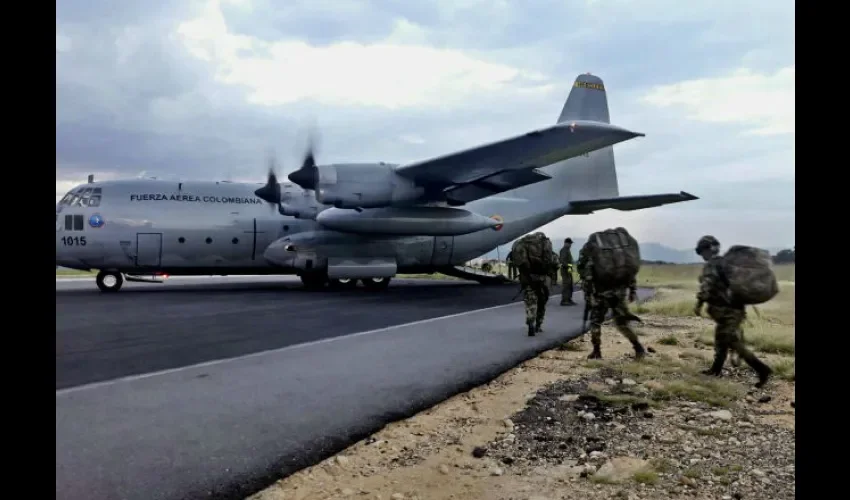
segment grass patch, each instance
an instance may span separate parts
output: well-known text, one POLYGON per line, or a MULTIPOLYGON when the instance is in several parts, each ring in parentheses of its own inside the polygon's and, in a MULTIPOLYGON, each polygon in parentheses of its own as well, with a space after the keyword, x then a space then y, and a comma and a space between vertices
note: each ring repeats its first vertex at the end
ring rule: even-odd
POLYGON ((730 406, 738 399, 744 396, 745 392, 743 387, 729 380, 705 376, 700 373, 701 366, 673 359, 660 353, 653 358, 648 358, 638 362, 633 361, 615 364, 597 360, 593 361, 615 372, 614 378, 632 377, 643 383, 650 390, 645 399, 655 403, 676 400, 703 402, 713 406, 724 407, 730 406))
POLYGON ((56 269, 56 277, 66 277, 89 276, 93 276, 97 273, 94 271, 85 271, 69 269, 56 269))
POLYGON ((693 479, 699 479, 701 476, 700 472, 696 469, 692 468, 688 468, 690 469, 686 469, 683 473, 683 476, 693 479))
POLYGON ((654 471, 650 470, 645 470, 633 473, 633 478, 637 483, 653 485, 657 484, 659 482, 659 478, 658 474, 654 471))
POLYGON ((723 476, 727 475, 730 471, 727 467, 713 467, 711 471, 713 475, 719 476, 723 476))
POLYGON ((651 398, 660 401, 676 399, 706 403, 713 406, 726 407, 731 406, 733 402, 742 397, 745 392, 739 385, 730 382, 719 380, 710 380, 705 376, 697 376, 693 375, 679 380, 664 381, 661 387, 652 390, 651 398))
POLYGON ((674 336, 672 335, 668 335, 663 337, 658 340, 658 343, 662 345, 675 346, 679 345, 678 339, 674 336))
POLYGON ((795 359, 791 358, 784 358, 772 364, 775 374, 777 377, 787 381, 795 381, 795 359))

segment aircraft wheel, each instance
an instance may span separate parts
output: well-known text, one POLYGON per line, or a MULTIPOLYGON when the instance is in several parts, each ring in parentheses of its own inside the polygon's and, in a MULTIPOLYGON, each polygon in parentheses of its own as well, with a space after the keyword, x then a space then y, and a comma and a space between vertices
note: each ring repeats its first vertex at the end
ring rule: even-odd
POLYGON ((383 290, 387 288, 390 282, 390 278, 366 278, 361 280, 365 288, 369 290, 383 290))
POLYGON ((302 274, 300 278, 304 286, 308 289, 314 290, 323 288, 327 282, 327 278, 323 275, 311 274, 302 274))
POLYGON ((339 289, 350 289, 355 288, 357 284, 357 280, 349 278, 342 278, 338 279, 332 279, 328 281, 331 287, 339 289))
POLYGON ((123 284, 124 279, 121 273, 113 271, 105 271, 101 270, 96 277, 96 283, 99 289, 103 292, 116 292, 120 290, 123 284))

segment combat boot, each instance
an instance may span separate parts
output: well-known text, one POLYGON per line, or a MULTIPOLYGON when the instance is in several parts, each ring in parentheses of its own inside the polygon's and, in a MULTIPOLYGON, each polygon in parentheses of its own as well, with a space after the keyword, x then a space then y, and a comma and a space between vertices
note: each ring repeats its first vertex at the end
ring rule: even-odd
POLYGON ((635 353, 635 358, 636 360, 640 360, 644 358, 646 356, 646 352, 644 347, 638 342, 637 342, 633 344, 633 346, 635 353))
POLYGON ((542 331, 542 320, 537 320, 535 324, 535 332, 537 333, 541 333, 542 331))
POLYGON ((530 337, 535 336, 537 330, 534 323, 533 322, 529 322, 527 323, 528 331, 527 335, 530 337))
POLYGON ((725 348, 721 350, 715 350, 715 357, 713 363, 710 368, 701 372, 702 374, 707 375, 719 377, 723 376, 722 375, 722 369, 727 357, 728 352, 725 348))
POLYGON ((758 381, 755 385, 756 388, 760 388, 765 385, 772 374, 773 370, 767 365, 760 360, 756 358, 751 360, 747 360, 749 365, 757 372, 758 376, 758 381))
POLYGON ((598 345, 594 345, 593 348, 592 352, 588 355, 587 359, 600 359, 602 358, 600 346, 598 345))

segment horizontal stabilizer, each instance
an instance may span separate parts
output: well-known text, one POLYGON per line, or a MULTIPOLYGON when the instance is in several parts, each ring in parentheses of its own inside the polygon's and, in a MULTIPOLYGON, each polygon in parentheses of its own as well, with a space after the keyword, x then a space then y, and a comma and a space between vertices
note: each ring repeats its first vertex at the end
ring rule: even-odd
POLYGON ((609 209, 614 209, 622 211, 630 211, 656 207, 669 204, 695 200, 700 198, 683 191, 679 193, 628 196, 603 199, 581 200, 572 201, 569 203, 570 207, 568 214, 590 214, 598 210, 609 209))
POLYGON ((476 200, 550 179, 551 176, 536 169, 527 170, 510 170, 501 172, 467 184, 452 186, 445 191, 446 197, 449 202, 459 204, 468 203, 476 200))

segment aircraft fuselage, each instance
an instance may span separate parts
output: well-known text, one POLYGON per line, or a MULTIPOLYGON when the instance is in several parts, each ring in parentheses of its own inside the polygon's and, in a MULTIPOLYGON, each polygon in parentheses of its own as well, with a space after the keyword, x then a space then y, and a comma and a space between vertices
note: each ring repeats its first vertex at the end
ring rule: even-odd
MULTIPOLYGON (((130 274, 164 273, 174 275, 243 274, 301 274, 302 269, 287 265, 280 259, 267 259, 269 246, 282 238, 289 238, 301 250, 316 250, 320 258, 337 260, 382 258, 395 262, 394 272, 430 272, 443 267, 462 264, 517 236, 490 229, 461 236, 367 236, 328 230, 313 220, 284 216, 253 193, 259 185, 242 183, 214 182, 183 182, 139 179, 135 180, 99 182, 78 186, 57 205, 56 232, 57 265, 77 269, 109 269, 130 274), (75 195, 81 189, 82 196, 75 195)), ((281 188, 294 197, 310 197, 298 187, 282 184, 281 188)))

